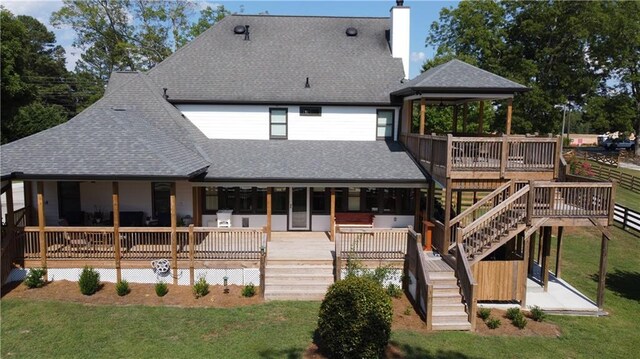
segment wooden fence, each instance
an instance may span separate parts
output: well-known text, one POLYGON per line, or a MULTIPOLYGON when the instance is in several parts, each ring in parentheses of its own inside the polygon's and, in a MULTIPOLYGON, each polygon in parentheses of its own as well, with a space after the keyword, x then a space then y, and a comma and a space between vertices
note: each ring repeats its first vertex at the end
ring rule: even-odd
POLYGON ((407 254, 404 273, 406 279, 403 284, 405 290, 409 295, 415 307, 418 311, 422 319, 426 322, 427 330, 432 330, 432 313, 433 291, 433 284, 429 277, 426 264, 426 259, 423 253, 420 235, 409 229, 409 239, 407 245, 407 254))
MULTIPOLYGON (((593 176, 588 177, 582 176, 578 176, 581 178, 604 181, 616 181, 620 187, 630 190, 637 193, 640 193, 640 176, 636 176, 615 168, 607 166, 603 166, 596 164, 591 164, 593 176)), ((585 153, 580 151, 576 156, 576 157, 580 158, 580 153, 585 153)), ((570 157, 573 153, 569 153, 566 155, 570 157)), ((569 175, 576 176, 574 173, 569 175)))
POLYGON ((495 301, 521 301, 523 292, 520 289, 523 285, 522 281, 525 279, 524 272, 526 268, 524 260, 500 260, 498 261, 479 261, 472 266, 472 275, 476 278, 478 283, 476 296, 476 300, 495 301))
POLYGON ((615 222, 622 224, 622 228, 625 229, 629 228, 640 232, 640 212, 637 212, 631 209, 615 203, 614 212, 614 218, 615 222))
POLYGON ((387 259, 385 260, 404 259, 407 248, 407 228, 345 228, 337 225, 336 240, 336 257, 343 259, 351 258, 355 259, 370 260, 387 259))

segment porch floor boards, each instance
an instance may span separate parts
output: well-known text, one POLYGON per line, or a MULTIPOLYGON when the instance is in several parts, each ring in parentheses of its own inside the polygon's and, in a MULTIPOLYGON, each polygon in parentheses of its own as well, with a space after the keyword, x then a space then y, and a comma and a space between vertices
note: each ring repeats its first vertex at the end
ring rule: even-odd
POLYGON ((429 272, 455 272, 440 256, 436 256, 433 252, 423 252, 426 260, 426 270, 429 272))
POLYGON ((329 240, 329 235, 325 232, 272 232, 271 240, 267 245, 267 261, 280 260, 320 261, 333 261, 335 248, 335 244, 329 240))

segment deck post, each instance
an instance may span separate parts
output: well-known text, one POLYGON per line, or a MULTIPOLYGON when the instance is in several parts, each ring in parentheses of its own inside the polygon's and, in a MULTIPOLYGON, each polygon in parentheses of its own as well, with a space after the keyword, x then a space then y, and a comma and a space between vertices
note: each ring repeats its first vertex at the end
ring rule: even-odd
POLYGON ((271 241, 272 225, 272 192, 273 188, 271 187, 267 187, 267 196, 266 200, 267 212, 267 220, 266 229, 267 241, 271 241))
POLYGON ((526 266, 523 271, 522 275, 520 279, 521 281, 519 291, 521 308, 526 308, 526 298, 527 280, 529 271, 528 268, 528 264, 530 263, 531 249, 530 242, 531 244, 531 237, 527 235, 524 239, 523 265, 526 266))
POLYGON ((542 262, 543 244, 544 232, 544 228, 546 227, 542 227, 539 229, 538 244, 537 259, 537 263, 540 265, 542 262))
POLYGON ((24 181, 24 196, 26 212, 25 213, 26 222, 25 222, 27 226, 33 226, 33 211, 32 213, 33 205, 33 196, 32 181, 24 181))
POLYGON ((171 264, 173 271, 173 284, 176 285, 178 284, 177 252, 177 224, 176 201, 176 183, 171 181, 170 190, 170 204, 171 226, 171 246, 172 264, 171 264))
POLYGON ((459 109, 458 105, 454 105, 453 110, 453 117, 452 130, 453 134, 456 134, 458 130, 458 115, 459 109))
POLYGON ((445 202, 444 215, 444 227, 445 245, 447 248, 442 248, 442 253, 446 253, 447 249, 451 244, 451 234, 450 221, 451 217, 452 195, 452 190, 453 184, 451 178, 448 178, 446 182, 445 202))
POLYGON ((529 254, 527 260, 528 261, 527 266, 527 275, 531 275, 533 270, 534 260, 535 246, 536 240, 537 234, 536 236, 537 231, 535 231, 531 236, 528 243, 528 250, 529 254))
POLYGON ((194 225, 192 224, 190 225, 189 226, 188 233, 189 251, 189 265, 190 281, 190 285, 193 286, 195 282, 194 263, 195 246, 194 233, 194 225))
POLYGON ((435 200, 435 182, 436 181, 432 180, 429 182, 429 186, 427 196, 427 206, 426 219, 430 221, 432 220, 434 208, 433 208, 435 200))
POLYGON ((467 129, 468 111, 468 103, 465 103, 463 106, 463 122, 462 131, 465 135, 467 133, 467 129))
POLYGON ((549 272, 549 261, 551 238, 551 227, 547 226, 544 230, 544 237, 542 259, 542 277, 544 292, 548 292, 549 272))
POLYGON ((509 98, 507 104, 507 110, 506 117, 507 115, 506 122, 506 129, 505 133, 506 135, 510 135, 511 133, 512 113, 513 99, 509 98))
POLYGON ((419 134, 424 136, 425 132, 425 127, 426 107, 426 101, 424 97, 420 100, 420 113, 419 134))
POLYGON ((484 101, 480 101, 479 106, 479 117, 477 133, 480 134, 484 133, 483 132, 484 122, 484 101))
POLYGON ((114 253, 116 272, 116 281, 121 283, 121 242, 119 230, 120 225, 119 202, 119 183, 115 181, 112 184, 112 200, 113 222, 113 233, 114 249, 114 253))
POLYGON ((15 218, 14 211, 13 194, 12 181, 9 179, 6 194, 6 199, 7 217, 6 221, 7 225, 7 232, 9 235, 13 235, 15 230, 15 218))
POLYGON ((599 310, 603 311, 605 288, 606 274, 607 270, 606 270, 608 258, 608 239, 603 233, 601 241, 601 251, 600 260, 598 281, 597 298, 597 305, 599 310))
MULTIPOLYGON (((42 181, 37 181, 37 196, 38 216, 39 236, 39 240, 41 259, 41 267, 46 269, 47 265, 47 250, 45 232, 45 226, 44 203, 44 186, 42 181)), ((45 272, 45 281, 48 281, 48 276, 45 272)))
POLYGON ((335 188, 331 188, 330 193, 330 240, 334 243, 336 239, 335 218, 335 206, 336 202, 335 193, 335 188))
POLYGON ((192 189, 192 206, 193 224, 196 226, 202 226, 201 221, 202 221, 201 206, 201 192, 200 187, 194 186, 192 189))
POLYGON ((562 242, 563 230, 563 226, 558 226, 557 244, 555 270, 555 274, 556 278, 560 278, 561 276, 561 270, 562 248, 562 242))

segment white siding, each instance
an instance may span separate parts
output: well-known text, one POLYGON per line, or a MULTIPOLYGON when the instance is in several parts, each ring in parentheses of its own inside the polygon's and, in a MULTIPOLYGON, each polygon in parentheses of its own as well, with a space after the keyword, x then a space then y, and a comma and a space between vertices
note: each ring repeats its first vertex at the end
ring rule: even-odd
MULTIPOLYGON (((208 137, 214 139, 269 139, 269 107, 288 108, 288 140, 333 140, 356 141, 371 141, 376 140, 376 132, 377 110, 386 107, 360 106, 322 106, 322 116, 300 116, 300 106, 232 105, 217 105, 190 104, 177 106, 187 118, 208 137)), ((398 121, 398 110, 396 109, 394 119, 396 128, 398 121)))

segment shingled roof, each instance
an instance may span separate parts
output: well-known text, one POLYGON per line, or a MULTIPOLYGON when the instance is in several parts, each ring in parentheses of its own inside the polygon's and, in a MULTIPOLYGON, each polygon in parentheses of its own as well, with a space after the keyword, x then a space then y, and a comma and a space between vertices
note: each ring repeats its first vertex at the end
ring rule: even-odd
POLYGON ((207 172, 205 181, 245 181, 250 182, 261 181, 330 182, 383 182, 425 184, 425 176, 401 146, 395 142, 373 141, 312 141, 290 140, 222 140, 216 139, 209 142, 208 150, 212 156, 211 171, 207 172))
POLYGON ((391 95, 398 96, 412 94, 416 92, 427 93, 431 92, 436 93, 474 92, 477 93, 507 93, 524 92, 529 90, 527 87, 505 78, 456 59, 432 68, 420 74, 420 75, 398 87, 391 95))
POLYGON ((390 100, 389 92, 399 85, 404 76, 402 61, 392 57, 387 38, 390 22, 389 18, 321 17, 298 16, 232 15, 225 18, 148 72, 149 76, 162 88, 168 88, 169 101, 175 102, 262 103, 355 103, 388 104, 390 100), (234 34, 234 28, 239 25, 249 25, 249 40, 245 40, 245 34, 234 34), (357 36, 347 36, 345 32, 350 26, 358 30, 357 36), (308 77, 310 88, 304 87, 308 77))
POLYGON ((4 177, 18 173, 25 178, 41 177, 98 178, 135 178, 146 177, 187 178, 205 171, 209 163, 199 151, 198 143, 207 139, 200 133, 202 137, 192 136, 193 132, 188 128, 189 122, 182 118, 180 112, 164 100, 159 93, 155 92, 143 74, 135 74, 118 90, 108 94, 68 122, 14 142, 2 146, 2 157, 0 161, 0 174, 4 177), (174 134, 190 136, 181 142, 174 134))

